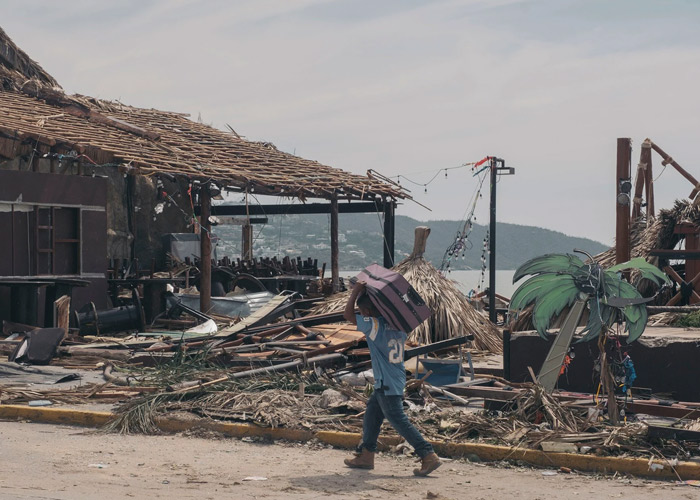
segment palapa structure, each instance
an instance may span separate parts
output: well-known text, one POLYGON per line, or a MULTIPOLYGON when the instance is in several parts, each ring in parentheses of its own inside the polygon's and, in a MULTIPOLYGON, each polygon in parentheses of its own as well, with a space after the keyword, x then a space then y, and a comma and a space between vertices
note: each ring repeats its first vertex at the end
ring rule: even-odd
MULTIPOLYGON (((502 353, 502 336, 494 324, 472 306, 451 280, 446 278, 431 264, 423 256, 430 229, 426 227, 418 227, 416 231, 416 238, 412 254, 392 269, 402 274, 420 295, 433 312, 430 318, 409 333, 409 340, 425 344, 470 334, 475 335, 474 348, 495 353, 502 353)), ((317 314, 343 310, 350 292, 345 292, 331 297, 312 311, 317 314)))
POLYGON ((15 45, 0 28, 0 134, 0 154, 6 158, 13 158, 20 154, 30 154, 34 148, 42 154, 62 151, 65 155, 72 151, 85 155, 98 164, 115 163, 125 173, 152 177, 164 174, 184 176, 188 179, 215 183, 229 190, 303 199, 311 198, 330 199, 333 195, 348 201, 388 197, 404 199, 408 196, 402 188, 370 176, 357 175, 280 151, 271 143, 247 141, 238 136, 189 119, 187 114, 132 107, 121 103, 77 95, 66 95, 55 80, 15 45))
MULTIPOLYGON (((315 199, 330 201, 324 208, 331 216, 332 277, 337 284, 337 217, 351 202, 355 212, 361 204, 365 211, 385 211, 386 260, 393 262, 393 220, 397 200, 411 199, 406 190, 375 173, 357 175, 280 151, 272 143, 247 141, 232 131, 228 133, 189 119, 186 114, 135 107, 81 95, 66 95, 56 80, 31 59, 0 28, 0 186, 0 201, 6 206, 0 213, 13 214, 6 222, 14 228, 29 227, 29 232, 62 231, 52 214, 79 221, 80 228, 67 227, 70 237, 59 240, 59 250, 36 237, 35 243, 23 233, 9 234, 8 245, 0 245, 0 262, 7 256, 8 271, 0 267, 0 276, 70 275, 103 280, 107 259, 138 259, 149 263, 162 253, 161 234, 176 232, 191 232, 195 214, 200 216, 202 235, 210 231, 211 198, 222 190, 287 197, 304 201, 315 199), (106 232, 107 238, 96 236, 97 241, 86 242, 86 235, 106 232), (56 257, 65 246, 65 259, 56 257), (49 222, 37 223, 43 216, 49 222), (37 265, 42 259, 50 262, 37 265)), ((210 248, 209 238, 202 238, 202 303, 207 303, 210 248)))

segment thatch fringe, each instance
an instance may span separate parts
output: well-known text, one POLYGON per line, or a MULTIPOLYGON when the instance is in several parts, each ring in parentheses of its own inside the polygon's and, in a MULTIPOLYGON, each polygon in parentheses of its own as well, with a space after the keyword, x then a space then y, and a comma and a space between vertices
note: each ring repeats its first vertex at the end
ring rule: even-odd
MULTIPOLYGON (((632 222, 630 238, 630 250, 631 258, 642 257, 652 264, 658 266, 667 265, 657 257, 650 255, 653 249, 673 249, 681 239, 683 235, 675 233, 676 226, 682 223, 690 223, 700 226, 700 209, 689 200, 675 200, 673 208, 660 210, 658 217, 652 217, 647 221, 645 215, 632 222)), ((655 291, 651 283, 646 280, 642 280, 637 272, 633 272, 631 276, 632 284, 636 286, 644 296, 651 296, 655 291)), ((615 265, 615 246, 594 257, 604 267, 615 265)))

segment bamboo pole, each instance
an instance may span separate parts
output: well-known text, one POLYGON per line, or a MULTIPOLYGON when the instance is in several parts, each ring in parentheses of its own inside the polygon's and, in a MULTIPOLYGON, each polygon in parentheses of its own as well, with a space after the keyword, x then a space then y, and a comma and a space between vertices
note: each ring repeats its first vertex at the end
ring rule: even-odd
POLYGON ((672 166, 684 177, 693 184, 694 188, 689 197, 692 201, 700 190, 700 184, 697 179, 684 169, 671 157, 656 144, 649 140, 651 144, 651 148, 659 154, 663 159, 662 165, 665 166, 670 164, 672 166))

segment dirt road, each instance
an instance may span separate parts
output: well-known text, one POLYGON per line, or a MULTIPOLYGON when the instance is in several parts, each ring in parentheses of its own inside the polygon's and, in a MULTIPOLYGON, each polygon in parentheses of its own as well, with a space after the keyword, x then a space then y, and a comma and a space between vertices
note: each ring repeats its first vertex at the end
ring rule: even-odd
POLYGON ((695 499, 700 497, 700 488, 662 482, 558 473, 519 467, 507 468, 461 461, 448 461, 430 478, 414 478, 411 473, 414 463, 413 458, 393 455, 380 455, 375 471, 358 471, 345 468, 342 461, 348 452, 317 445, 255 443, 213 436, 125 436, 96 434, 83 429, 41 424, 0 422, 0 499, 122 499, 126 498, 211 499, 233 498, 350 499, 502 499, 516 497, 520 500, 571 498, 695 499))

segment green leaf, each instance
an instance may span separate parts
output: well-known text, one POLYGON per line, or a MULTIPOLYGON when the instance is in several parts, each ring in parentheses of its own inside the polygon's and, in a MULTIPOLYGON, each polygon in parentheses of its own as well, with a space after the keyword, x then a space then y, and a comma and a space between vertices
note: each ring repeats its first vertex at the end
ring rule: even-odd
POLYGON ((624 314, 627 321, 632 322, 638 322, 642 317, 642 312, 647 309, 638 305, 629 305, 624 308, 624 314))
POLYGON ((618 272, 633 269, 638 270, 643 278, 647 279, 654 282, 659 286, 670 284, 670 280, 666 274, 655 266, 649 263, 643 257, 638 257, 626 262, 611 267, 606 270, 609 272, 618 272))
POLYGON ((570 280, 552 288, 546 293, 540 295, 535 302, 533 310, 533 324, 539 335, 546 339, 546 332, 553 317, 560 315, 565 308, 572 305, 576 301, 579 291, 571 277, 567 275, 570 280))
POLYGON ((572 273, 583 265, 583 262, 576 256, 568 254, 548 254, 531 259, 521 265, 516 271, 513 277, 513 284, 526 275, 535 275, 543 273, 572 273))
POLYGON ((510 311, 518 311, 523 309, 536 300, 539 295, 547 293, 551 289, 559 285, 566 283, 573 283, 572 278, 568 275, 546 274, 542 274, 533 277, 524 282, 512 295, 509 307, 510 311))
POLYGON ((586 327, 582 332, 582 338, 577 342, 586 342, 594 339, 598 337, 603 326, 603 325, 610 326, 615 317, 616 308, 609 307, 602 303, 594 297, 589 300, 589 317, 586 327))
POLYGON ((606 296, 611 296, 623 298, 642 298, 641 295, 635 287, 625 281, 621 280, 615 273, 609 270, 604 273, 604 288, 606 296))
POLYGON ((632 343, 640 337, 644 331, 647 323, 648 315, 646 308, 644 305, 625 306, 624 313, 626 320, 626 326, 625 330, 629 332, 629 335, 627 341, 628 344, 632 343))
MULTIPOLYGON (((625 329, 629 334, 627 342, 630 343, 636 340, 641 336, 645 329, 648 317, 648 313, 644 304, 639 304, 635 305, 628 305, 623 310, 626 322, 625 329)), ((604 284, 606 295, 623 298, 641 298, 641 296, 636 288, 627 282, 620 279, 611 268, 606 271, 604 284)))

